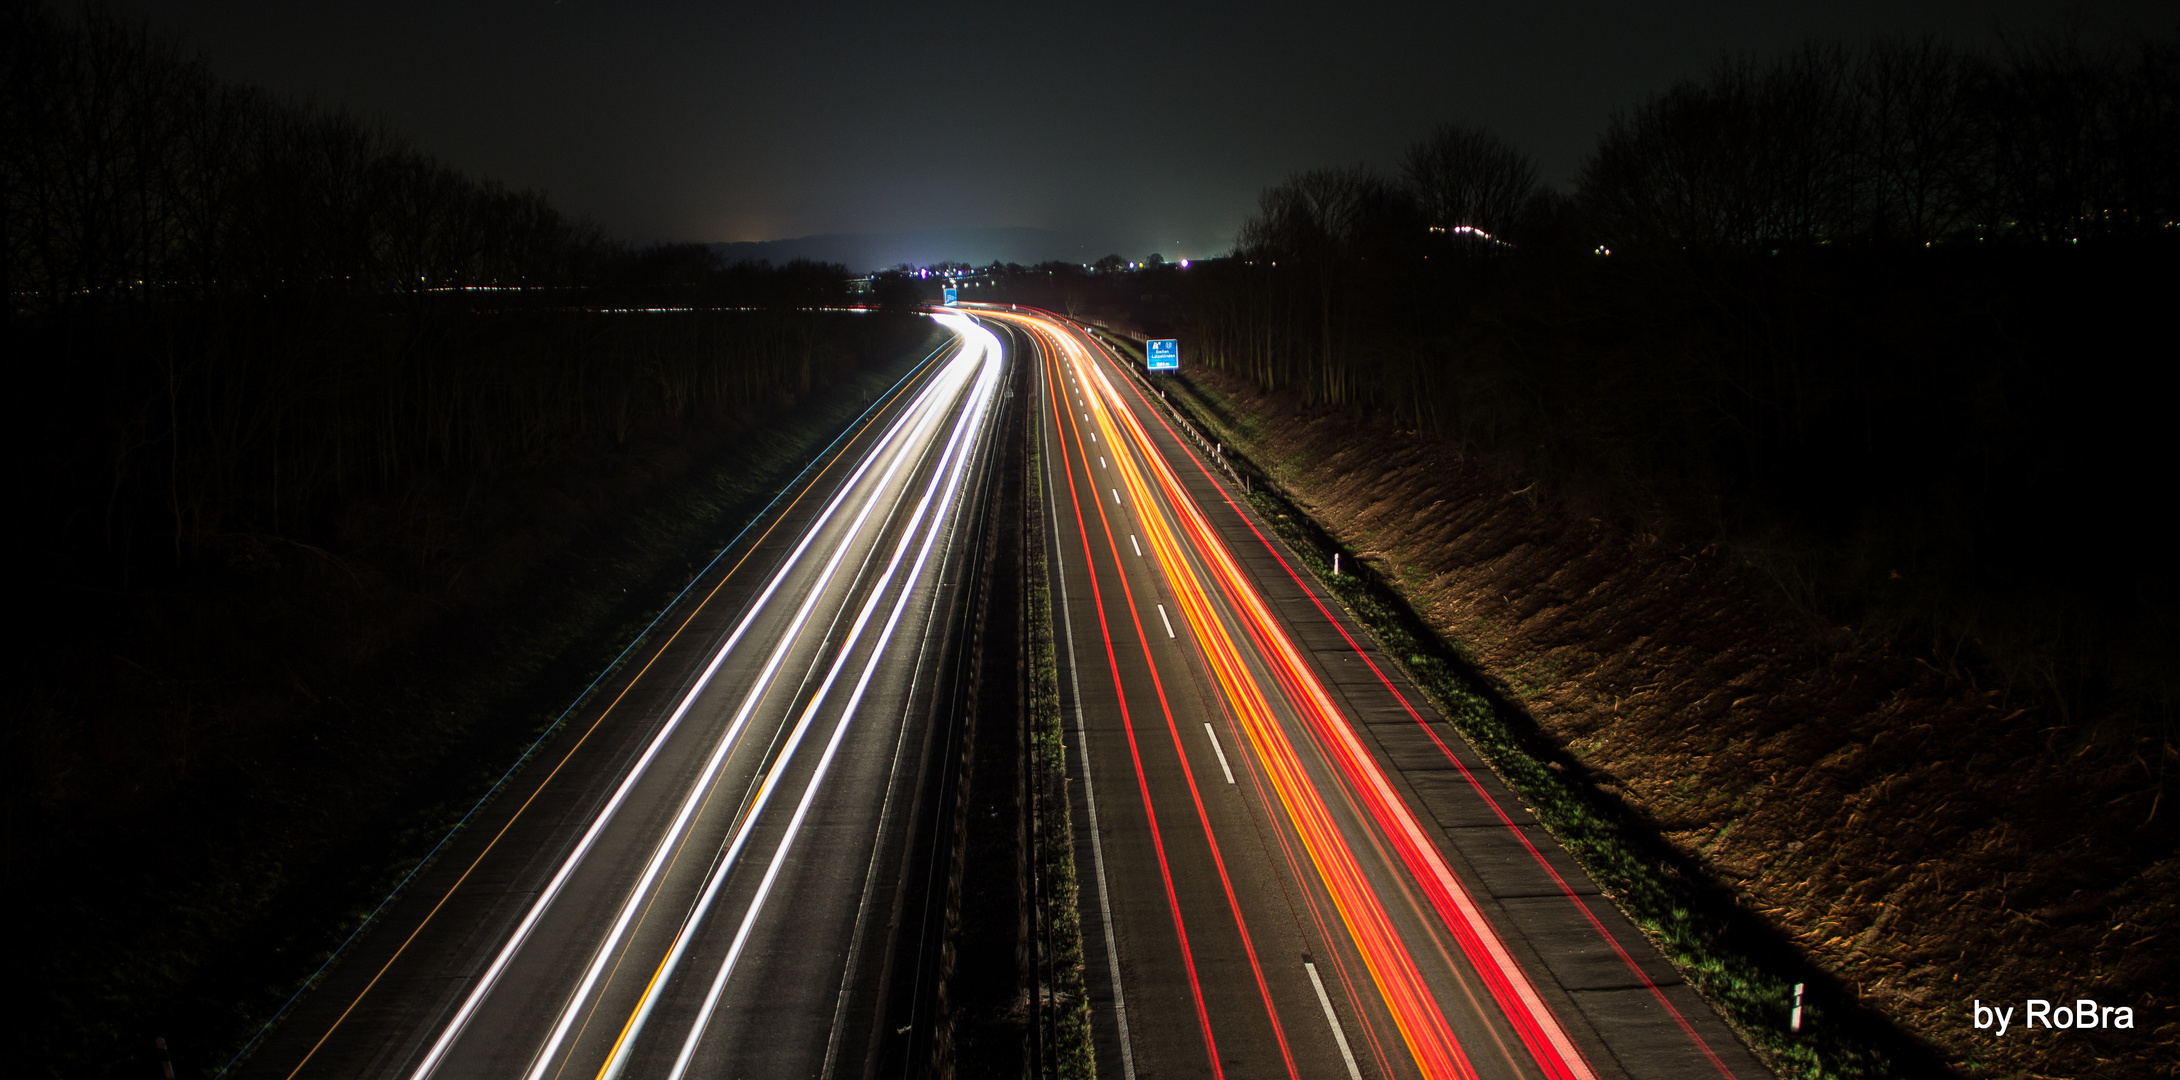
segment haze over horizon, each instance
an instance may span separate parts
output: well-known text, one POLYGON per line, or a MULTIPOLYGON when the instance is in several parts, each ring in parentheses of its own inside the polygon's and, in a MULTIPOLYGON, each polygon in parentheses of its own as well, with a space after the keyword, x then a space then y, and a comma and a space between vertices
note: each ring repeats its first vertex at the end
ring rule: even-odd
POLYGON ((1225 251, 1260 191, 1298 169, 1358 162, 1392 170, 1404 148, 1442 121, 1487 127, 1530 152, 1547 182, 1568 185, 1608 116, 1737 50, 1765 56, 1808 40, 1930 33, 1987 45, 1999 26, 2047 31, 2075 21, 2093 33, 2170 28, 2171 3, 1794 2, 1763 7, 1700 0, 1636 7, 1590 1, 1552 7, 1399 5, 1356 19, 1297 4, 1176 7, 1134 2, 1068 12, 987 4, 811 10, 749 5, 619 4, 272 3, 267 0, 118 0, 115 10, 173 34, 221 75, 374 118, 473 175, 544 193, 629 241, 754 242, 825 236, 1037 228, 1070 238, 1047 257, 1200 257, 1225 251))

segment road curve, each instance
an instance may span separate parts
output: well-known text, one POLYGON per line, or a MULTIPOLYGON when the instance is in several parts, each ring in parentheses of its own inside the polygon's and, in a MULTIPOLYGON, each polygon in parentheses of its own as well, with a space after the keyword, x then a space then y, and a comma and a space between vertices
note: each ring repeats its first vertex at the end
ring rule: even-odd
POLYGON ((318 991, 243 1064, 247 1077, 836 1077, 918 1073, 929 973, 910 971, 930 949, 933 767, 945 772, 947 681, 1006 401, 1020 393, 1040 448, 1048 562, 1055 604, 1099 1074, 1109 1077, 1760 1077, 1760 1069, 1355 627, 1312 589, 1227 476, 1146 381, 1069 321, 1041 312, 988 309, 937 314, 957 339, 894 390, 691 605, 651 657, 544 747, 318 991))

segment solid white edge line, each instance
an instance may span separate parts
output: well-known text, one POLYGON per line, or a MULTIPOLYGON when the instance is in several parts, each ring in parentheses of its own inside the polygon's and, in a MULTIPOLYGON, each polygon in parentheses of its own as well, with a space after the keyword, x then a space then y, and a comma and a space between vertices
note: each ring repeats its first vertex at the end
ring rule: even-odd
POLYGON ((1211 723, 1205 721, 1204 726, 1218 760, 1227 783, 1231 785, 1235 784, 1235 780, 1220 742, 1211 723))
POLYGON ((1313 962, 1304 961, 1304 965, 1330 1026, 1351 1080, 1362 1080, 1361 1074, 1341 1024, 1313 962))
POLYGON ((1040 438, 1045 444, 1047 504, 1053 531, 1052 563, 1060 594, 1059 619, 1066 636, 1077 736, 1077 746, 1100 909, 1106 946, 1116 1025, 1124 1080, 1137 1080, 1122 983, 1118 950, 1089 757, 1087 729, 1082 708, 1078 660, 1065 578, 1056 495, 1051 482, 1050 439, 1044 422, 1039 422, 1040 438))

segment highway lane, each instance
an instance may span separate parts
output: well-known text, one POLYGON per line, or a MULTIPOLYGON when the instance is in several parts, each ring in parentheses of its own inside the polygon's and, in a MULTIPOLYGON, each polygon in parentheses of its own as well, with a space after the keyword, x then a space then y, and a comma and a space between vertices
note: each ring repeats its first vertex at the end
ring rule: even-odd
MULTIPOLYGON (((1506 921, 1377 745, 1357 735, 1355 686, 1332 690, 1333 664, 1369 657, 1332 615, 1298 621, 1272 612, 1257 573, 1240 565, 1231 544, 1271 546, 1230 502, 1217 483, 1110 355, 1057 318, 992 313, 1030 329, 1040 343, 1042 424, 1056 561, 1088 794, 1097 801, 1090 859, 1109 925, 1101 955, 1114 1000, 1099 1066, 1109 1075, 1470 1076, 1620 1076, 1636 1056, 1611 1051, 1506 921)), ((1673 1065, 1735 1075, 1698 1037, 1673 1065)), ((1498 806, 1476 781, 1479 805, 1498 806)), ((1566 900, 1589 910, 1562 880, 1566 900)), ((1656 985, 1656 1002, 1680 1016, 1656 985)), ((1388 678, 1385 693, 1408 708, 1388 678)))
POLYGON ((540 777, 491 842, 456 856, 389 921, 388 940, 408 921, 418 928, 405 942, 360 959, 250 1061, 249 1075, 574 1077, 721 1075, 774 1076, 863 1075, 878 1050, 875 1028, 924 749, 936 653, 952 618, 962 533, 988 479, 1007 367, 997 338, 965 317, 941 315, 959 340, 906 386, 838 462, 831 482, 805 493, 809 505, 745 569, 718 609, 692 617, 689 643, 616 697, 624 737, 570 749, 572 783, 552 784, 559 767, 540 777))
MULTIPOLYGON (((1124 983, 1136 988, 1131 1035, 1147 1062, 1202 1064, 1211 1074, 1341 1075, 1369 1063, 1373 1074, 1462 1075, 1473 1063, 1453 1064, 1448 1046, 1486 1047, 1504 1075, 1529 1075, 1493 1011, 1473 1008, 1448 1018, 1437 1002, 1477 996, 1460 965, 1434 964, 1429 983, 1398 930, 1429 943, 1436 961, 1446 953, 1352 806, 1318 798, 1319 791, 1344 792, 1319 754, 1316 770, 1296 770, 1299 711, 1282 699, 1266 731, 1264 687, 1278 687, 1265 656, 1235 645, 1248 635, 1228 598, 1207 587, 1206 554, 1181 537, 1186 508, 1151 481, 1158 452, 1127 419, 1126 404, 1083 342, 1053 335, 1048 383, 1056 461, 1067 460, 1071 492, 1055 495, 1083 586, 1096 611, 1076 649, 1085 674, 1100 666, 1080 653, 1103 651, 1121 724, 1112 767, 1097 771, 1135 780, 1135 801, 1109 794, 1107 826, 1120 846, 1147 837, 1152 858, 1114 857, 1116 922, 1132 929, 1120 946, 1124 983), (1370 858, 1376 880, 1364 878, 1357 848, 1370 858), (1224 783, 1237 757, 1243 766, 1235 784, 1224 783), (1176 613, 1190 636, 1167 630, 1176 613), (1165 933, 1152 909, 1164 898, 1165 933), (1456 1022, 1469 1038, 1451 1037, 1456 1022)), ((1099 756, 1101 738, 1091 733, 1090 754, 1099 756)))

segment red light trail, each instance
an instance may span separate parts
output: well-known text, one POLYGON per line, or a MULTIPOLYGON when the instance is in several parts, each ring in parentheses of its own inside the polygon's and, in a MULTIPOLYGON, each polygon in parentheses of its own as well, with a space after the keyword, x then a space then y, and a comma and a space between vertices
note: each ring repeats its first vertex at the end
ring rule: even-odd
MULTIPOLYGON (((1593 1071, 1378 765, 1141 425, 1072 333, 1040 317, 1015 317, 1046 345, 1052 413, 1067 420, 1060 434, 1088 473, 1090 451, 1075 417, 1082 415, 1113 451, 1122 490, 1136 506, 1143 533, 1257 766, 1297 838, 1417 1069, 1431 1077, 1474 1077, 1477 1072, 1321 789, 1303 749, 1282 722, 1271 690, 1302 723, 1304 738, 1335 777, 1343 795, 1360 808, 1473 968, 1541 1073, 1553 1080, 1589 1078, 1593 1071), (1056 395, 1065 365, 1089 389, 1082 410, 1066 408, 1056 395), (1252 655, 1271 682, 1269 690, 1250 663, 1252 655)), ((1182 766, 1290 1073, 1293 1062, 1185 755, 1182 766)), ((1214 1071, 1219 1071, 1216 1046, 1154 817, 1152 825, 1173 918, 1189 968, 1192 992, 1214 1071)), ((1153 811, 1132 723, 1123 700, 1122 711, 1147 813, 1153 811)), ((1092 550, 1071 467, 1067 478, 1086 558, 1092 550)), ((1102 499, 1092 500, 1117 563, 1120 551, 1102 499)), ((1124 596, 1149 662, 1148 639, 1123 576, 1124 596)), ((1118 685, 1120 670, 1107 632, 1108 664, 1118 685)), ((1152 663, 1152 678, 1163 708, 1165 688, 1152 663)), ((1179 750, 1179 733, 1167 708, 1167 724, 1179 750)))

